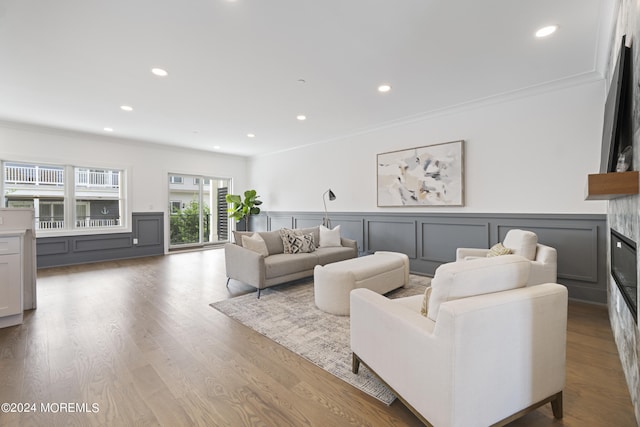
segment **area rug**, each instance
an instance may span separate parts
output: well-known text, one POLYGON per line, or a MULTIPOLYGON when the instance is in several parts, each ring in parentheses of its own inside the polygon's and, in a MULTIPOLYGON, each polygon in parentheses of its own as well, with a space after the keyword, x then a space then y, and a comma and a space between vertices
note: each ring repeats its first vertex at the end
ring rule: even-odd
MULTIPOLYGON (((395 395, 362 364, 358 375, 351 373, 350 326, 348 316, 335 316, 319 310, 314 304, 313 281, 311 280, 264 289, 259 300, 253 293, 210 304, 214 308, 289 349, 327 371, 388 405, 395 401, 395 395)), ((410 274, 410 282, 406 287, 390 292, 386 297, 393 298, 422 294, 430 282, 430 278, 410 274)))

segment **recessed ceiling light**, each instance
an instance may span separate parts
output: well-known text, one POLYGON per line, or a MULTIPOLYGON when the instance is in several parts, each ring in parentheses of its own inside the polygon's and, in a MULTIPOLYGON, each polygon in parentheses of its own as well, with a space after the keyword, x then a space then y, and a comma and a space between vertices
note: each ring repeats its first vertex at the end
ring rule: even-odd
POLYGON ((379 86, 378 87, 378 91, 383 93, 388 92, 391 90, 391 86, 387 84, 383 84, 379 86))
POLYGON ((302 115, 297 115, 296 118, 297 120, 302 121, 306 120, 307 117, 306 116, 301 114, 302 115))
POLYGON ((247 137, 252 138, 256 137, 254 136, 256 135, 252 133, 248 133, 247 136, 247 137))
POLYGON ((133 107, 127 105, 123 105, 119 107, 121 108, 121 109, 125 111, 133 111, 133 107))
POLYGON ((106 132, 113 132, 113 128, 108 127, 104 127, 103 131, 104 130, 106 132))
POLYGON ((536 31, 535 36, 539 38, 546 37, 552 34, 558 29, 558 25, 551 25, 549 26, 543 27, 536 31))
POLYGON ((154 75, 162 77, 168 76, 168 72, 166 70, 159 68, 152 68, 151 71, 154 75))
POLYGON ((214 148, 212 149, 216 150, 219 150, 221 147, 217 145, 212 147, 214 148))

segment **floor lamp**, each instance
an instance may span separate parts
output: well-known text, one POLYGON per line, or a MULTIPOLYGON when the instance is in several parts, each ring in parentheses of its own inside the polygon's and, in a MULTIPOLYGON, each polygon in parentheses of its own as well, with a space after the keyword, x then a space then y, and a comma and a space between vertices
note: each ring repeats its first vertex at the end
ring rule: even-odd
POLYGON ((331 189, 329 189, 323 193, 323 199, 325 214, 323 221, 323 226, 328 227, 326 228, 331 228, 331 223, 329 218, 328 215, 326 204, 326 199, 325 197, 328 193, 329 199, 330 201, 334 201, 336 198, 335 194, 333 193, 331 189))

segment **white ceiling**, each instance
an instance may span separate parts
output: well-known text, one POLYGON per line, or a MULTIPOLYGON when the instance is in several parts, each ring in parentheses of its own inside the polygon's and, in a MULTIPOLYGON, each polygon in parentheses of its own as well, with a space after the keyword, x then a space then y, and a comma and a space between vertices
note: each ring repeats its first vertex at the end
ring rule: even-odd
POLYGON ((114 128, 109 135, 214 151, 251 156, 331 140, 499 94, 596 73, 597 58, 610 28, 600 28, 611 7, 608 0, 239 0, 0 0, 0 119, 105 134, 104 127, 114 128), (536 39, 533 32, 547 24, 559 24, 559 31, 545 39, 536 39), (153 67, 166 68, 170 76, 162 78, 150 74, 153 67), (383 95, 375 89, 383 82, 394 88, 383 95), (295 119, 299 113, 309 117, 304 123, 295 119), (135 109, 124 113, 119 107, 126 104, 135 109))

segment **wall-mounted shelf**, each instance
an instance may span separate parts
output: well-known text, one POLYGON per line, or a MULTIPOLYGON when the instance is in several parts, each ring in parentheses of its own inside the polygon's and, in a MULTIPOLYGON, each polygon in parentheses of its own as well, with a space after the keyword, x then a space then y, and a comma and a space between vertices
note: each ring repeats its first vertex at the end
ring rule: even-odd
POLYGON ((620 197, 639 194, 640 192, 640 171, 630 171, 628 172, 616 172, 601 174, 589 174, 588 178, 586 196, 586 200, 608 200, 620 197))

